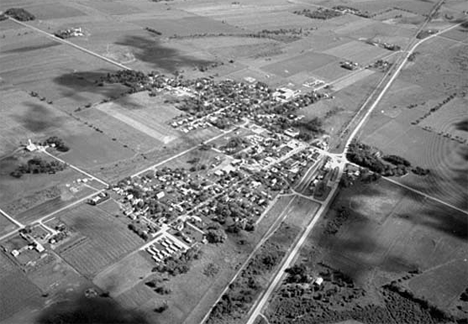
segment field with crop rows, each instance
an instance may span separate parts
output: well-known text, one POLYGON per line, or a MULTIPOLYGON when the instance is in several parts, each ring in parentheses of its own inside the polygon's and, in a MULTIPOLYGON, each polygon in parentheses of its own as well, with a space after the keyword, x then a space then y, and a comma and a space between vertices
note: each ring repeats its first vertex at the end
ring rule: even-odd
POLYGON ((27 279, 25 275, 18 269, 12 263, 2 252, 0 255, 0 286, 3 292, 8 292, 8 294, 4 293, 0 294, 0 322, 8 318, 20 310, 26 307, 37 307, 42 304, 38 298, 40 295, 39 289, 27 279))
POLYGON ((88 238, 84 243, 65 251, 61 255, 65 260, 87 278, 91 278, 100 271, 117 260, 138 247, 143 241, 116 219, 112 219, 116 216, 110 215, 95 207, 84 204, 62 213, 58 216, 76 231, 88 238))

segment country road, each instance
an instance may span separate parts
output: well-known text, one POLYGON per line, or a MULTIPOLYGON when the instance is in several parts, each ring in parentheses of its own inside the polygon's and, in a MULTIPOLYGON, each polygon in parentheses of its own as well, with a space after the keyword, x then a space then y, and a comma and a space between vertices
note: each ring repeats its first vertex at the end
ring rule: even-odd
MULTIPOLYGON (((282 279, 285 270, 290 267, 308 236, 324 212, 326 212, 338 189, 338 185, 334 185, 327 198, 323 203, 299 238, 295 243, 286 260, 284 260, 282 264, 269 284, 265 292, 261 296, 261 297, 254 306, 251 311, 247 324, 254 324, 259 314, 282 279)), ((344 162, 341 166, 338 178, 341 178, 343 170, 344 162)))
POLYGON ((18 24, 42 34, 55 41, 66 45, 71 46, 81 51, 96 57, 118 67, 127 70, 132 70, 131 68, 124 65, 120 63, 106 57, 91 51, 81 46, 75 44, 69 41, 65 40, 45 31, 31 25, 18 20, 11 17, 8 18, 18 24))

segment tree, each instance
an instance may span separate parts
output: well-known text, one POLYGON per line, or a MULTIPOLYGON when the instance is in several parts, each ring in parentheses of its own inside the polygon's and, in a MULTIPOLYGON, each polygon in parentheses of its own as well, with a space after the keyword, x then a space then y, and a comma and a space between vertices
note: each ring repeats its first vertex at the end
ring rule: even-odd
POLYGON ((207 239, 209 243, 223 243, 226 239, 227 237, 225 233, 222 229, 209 229, 206 234, 206 239, 207 239))

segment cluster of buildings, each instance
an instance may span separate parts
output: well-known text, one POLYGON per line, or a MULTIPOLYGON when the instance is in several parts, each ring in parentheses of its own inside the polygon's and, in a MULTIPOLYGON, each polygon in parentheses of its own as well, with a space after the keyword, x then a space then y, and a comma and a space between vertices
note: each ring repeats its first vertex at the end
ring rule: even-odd
POLYGON ((60 30, 54 33, 55 36, 64 39, 74 37, 83 37, 84 35, 84 34, 81 27, 71 27, 73 28, 63 29, 65 30, 60 30))
POLYGON ((145 249, 151 256, 151 257, 155 262, 160 263, 166 259, 171 256, 180 254, 187 250, 187 247, 176 239, 171 238, 166 235, 160 238, 160 239, 153 243, 145 249))
MULTIPOLYGON (((297 110, 307 106, 323 98, 329 97, 329 95, 315 92, 303 93, 299 90, 295 90, 285 87, 274 90, 261 82, 246 82, 239 82, 228 79, 221 81, 216 81, 211 78, 200 78, 193 80, 183 80, 179 78, 170 78, 160 75, 150 74, 147 80, 148 84, 140 84, 141 89, 148 88, 152 91, 163 91, 172 92, 177 91, 180 95, 184 95, 183 101, 177 108, 187 113, 171 120, 171 126, 186 133, 201 127, 205 128, 211 125, 223 129, 246 122, 248 120, 254 121, 263 127, 273 130, 291 128, 295 128, 295 121, 284 116, 294 115, 297 110)), ((313 87, 318 87, 324 83, 318 79, 313 87)))
POLYGON ((351 70, 355 70, 359 67, 358 63, 347 60, 346 61, 340 62, 340 66, 346 69, 351 70))

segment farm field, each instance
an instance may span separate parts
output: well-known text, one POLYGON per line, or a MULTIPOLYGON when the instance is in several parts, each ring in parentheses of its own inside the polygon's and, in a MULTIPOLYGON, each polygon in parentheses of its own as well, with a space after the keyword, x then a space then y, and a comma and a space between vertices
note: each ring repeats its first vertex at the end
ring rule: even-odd
POLYGON ((415 61, 406 66, 401 75, 380 104, 381 108, 374 111, 369 121, 363 128, 360 140, 378 148, 387 154, 396 154, 406 158, 416 165, 430 169, 431 173, 424 178, 411 175, 395 180, 466 210, 467 200, 466 188, 468 181, 466 174, 466 133, 464 129, 466 100, 463 93, 468 88, 468 81, 464 75, 465 68, 464 61, 465 53, 460 45, 445 39, 435 39, 425 43, 418 49, 419 53, 415 61), (441 52, 449 58, 443 61, 441 52), (437 52, 429 48, 438 47, 437 52), (442 70, 446 72, 439 75, 442 70))
MULTIPOLYGON (((18 179, 9 174, 20 164, 16 158, 8 158, 1 161, 0 186, 0 206, 8 213, 15 215, 19 214, 50 199, 62 196, 62 200, 66 201, 72 199, 75 195, 68 189, 64 186, 67 184, 71 185, 75 180, 81 177, 81 174, 70 168, 64 170, 53 174, 25 174, 18 179)), ((24 162, 35 155, 29 155, 25 160, 23 155, 19 160, 24 162)), ((50 158, 45 159, 50 161, 50 158)))
POLYGON ((0 254, 0 286, 3 292, 8 290, 8 294, 0 293, 0 321, 3 322, 16 313, 21 310, 28 309, 30 310, 39 309, 43 306, 40 297, 40 290, 20 271, 16 267, 4 254, 3 250, 0 254))
MULTIPOLYGON (((376 68, 363 69, 380 58, 391 63, 402 53, 367 44, 367 40, 404 46, 416 33, 436 1, 402 0, 254 0, 250 1, 214 0, 171 1, 125 0, 1 0, 0 12, 13 7, 25 8, 37 18, 22 25, 9 19, 0 21, 0 208, 25 225, 90 195, 105 187, 102 183, 77 181, 88 177, 70 167, 55 174, 26 174, 16 180, 9 173, 37 153, 25 153, 24 146, 29 139, 38 142, 57 135, 71 150, 64 152, 48 148, 50 153, 112 186, 120 180, 153 166, 188 169, 204 164, 208 167, 200 175, 212 173, 211 165, 221 153, 216 150, 232 136, 246 136, 242 128, 226 132, 211 126, 186 133, 171 126, 172 120, 184 113, 176 108, 185 98, 173 91, 141 91, 139 74, 108 75, 126 68, 152 74, 158 84, 166 74, 170 89, 197 77, 201 83, 231 79, 256 87, 250 77, 267 84, 271 89, 282 87, 308 92, 314 89, 303 84, 319 79, 330 85, 319 91, 330 95, 302 109, 290 109, 281 126, 318 118, 324 131, 313 135, 328 143, 331 151, 340 146, 340 135, 384 74, 376 68), (324 19, 306 17, 310 12, 341 5, 360 10, 367 18, 351 12, 324 19), (61 41, 46 35, 72 28, 81 28, 81 33, 61 41), (357 61, 361 69, 352 71, 340 67, 341 60, 357 61), (196 146, 206 141, 217 146, 205 152, 196 146)), ((468 38, 465 27, 459 26, 420 45, 359 134, 359 140, 382 150, 384 154, 396 154, 431 172, 427 176, 408 175, 342 189, 325 218, 319 221, 297 261, 309 266, 311 277, 324 276, 324 285, 296 299, 308 286, 281 288, 264 313, 263 323, 386 323, 385 314, 407 314, 406 323, 436 324, 424 302, 456 318, 468 318, 467 303, 462 300, 467 275, 468 203, 466 99, 468 38), (407 189, 403 185, 428 194, 424 196, 407 189), (328 313, 318 309, 328 303, 328 313), (331 313, 336 319, 324 321, 331 313)), ((139 217, 138 193, 116 203, 117 193, 110 192, 110 199, 94 207, 82 201, 49 217, 43 228, 64 241, 52 246, 44 242, 49 263, 24 273, 0 250, 0 322, 4 324, 65 322, 74 316, 90 323, 200 323, 271 225, 280 227, 258 252, 285 252, 321 206, 315 201, 283 190, 255 224, 255 232, 228 233, 224 243, 201 245, 201 254, 192 261, 189 272, 175 276, 155 270, 156 262, 144 251, 137 251, 145 242, 128 228, 131 217, 139 217), (154 279, 172 292, 165 295, 147 283, 154 279), (122 216, 121 204, 137 206, 130 217, 122 216)), ((260 258, 244 291, 225 302, 227 310, 256 296, 268 282, 269 272, 263 272, 261 265, 272 260, 260 258)), ((465 0, 447 0, 427 28, 439 30, 464 20, 465 0)), ((18 260, 27 260, 27 255, 40 255, 41 245, 18 236, 0 243, 15 248, 30 247, 18 260)), ((208 88, 197 98, 219 99, 220 92, 234 100, 246 92, 233 93, 225 84, 214 93, 208 88)), ((0 214, 0 237, 16 228, 7 218, 0 214)), ((246 313, 220 324, 239 324, 246 313)), ((158 208, 139 210, 157 218, 158 208)), ((288 170, 271 170, 280 175, 288 170)), ((179 202, 162 200, 167 205, 179 202)))
MULTIPOLYGON (((390 284, 397 285, 417 298, 427 301, 442 311, 460 318, 466 317, 467 307, 458 309, 458 298, 465 288, 459 281, 468 274, 466 263, 468 224, 464 214, 418 195, 382 179, 371 184, 357 183, 351 187, 342 189, 335 200, 332 208, 312 232, 298 259, 298 264, 303 263, 315 271, 325 271, 326 268, 341 272, 352 279, 355 285, 366 292, 355 301, 348 300, 344 308, 331 303, 325 304, 334 318, 345 320, 349 315, 344 310, 351 310, 356 302, 361 306, 368 305, 385 305, 392 307, 383 288, 390 284), (338 216, 344 212, 346 216, 338 216), (433 294, 436 289, 439 293, 433 294)), ((275 309, 280 302, 290 304, 291 310, 299 306, 297 297, 282 297, 277 293, 264 314, 273 323, 277 323, 282 315, 275 309)), ((340 289, 334 293, 338 296, 346 293, 346 289, 340 289)), ((414 303, 413 299, 408 301, 409 304, 414 303)), ((334 294, 328 293, 331 299, 334 294)))
POLYGON ((12 231, 16 228, 17 228, 17 225, 16 225, 7 218, 1 213, 0 214, 0 236, 4 234, 6 234, 12 231))
POLYGON ((323 65, 333 62, 337 62, 339 60, 335 57, 330 55, 310 52, 291 58, 287 59, 283 61, 273 63, 262 67, 264 71, 275 74, 282 77, 287 77, 296 74, 305 70, 308 71, 312 71, 323 65))
POLYGON ((104 291, 108 292, 111 297, 116 297, 130 289, 141 281, 141 277, 145 277, 152 272, 150 271, 154 265, 152 260, 150 261, 144 258, 141 254, 147 252, 143 251, 142 252, 134 253, 125 258, 121 261, 114 264, 100 272, 93 280, 94 283, 104 291))
POLYGON ((118 260, 126 254, 134 250, 143 243, 142 239, 132 232, 112 215, 108 214, 97 208, 83 204, 61 213, 55 217, 60 219, 86 239, 81 243, 70 248, 66 246, 61 246, 57 252, 73 267, 81 274, 87 278, 93 278, 97 273, 118 260))

